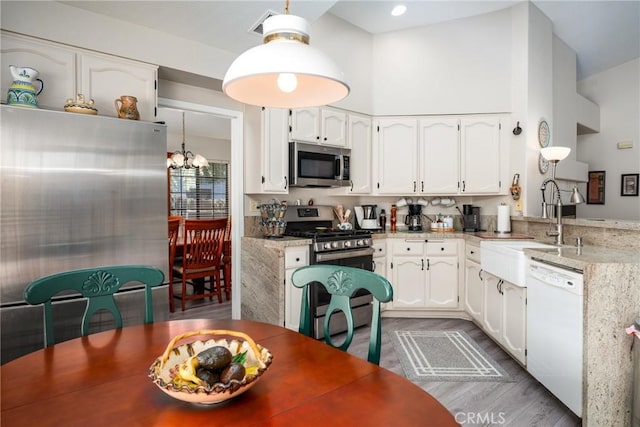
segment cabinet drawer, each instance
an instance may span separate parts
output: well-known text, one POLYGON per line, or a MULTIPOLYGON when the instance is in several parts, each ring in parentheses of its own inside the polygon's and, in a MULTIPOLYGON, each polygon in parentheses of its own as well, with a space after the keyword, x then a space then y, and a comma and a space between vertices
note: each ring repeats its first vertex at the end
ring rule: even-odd
POLYGON ((471 260, 479 264, 480 262, 480 247, 478 246, 473 245, 469 244, 466 244, 465 249, 465 257, 470 260, 471 260))
POLYGON ((285 269, 296 268, 308 265, 309 261, 308 248, 287 248, 285 252, 285 269))
POLYGON ((386 241, 374 240, 372 246, 374 249, 373 257, 375 258, 382 257, 386 256, 386 241))
POLYGON ((418 239, 414 240, 410 239, 398 239, 393 241, 392 251, 394 255, 414 255, 423 256, 425 243, 423 239, 418 239))
POLYGON ((457 255, 457 242, 454 240, 451 241, 427 242, 426 247, 427 255, 430 256, 446 255, 449 256, 453 255, 457 255))

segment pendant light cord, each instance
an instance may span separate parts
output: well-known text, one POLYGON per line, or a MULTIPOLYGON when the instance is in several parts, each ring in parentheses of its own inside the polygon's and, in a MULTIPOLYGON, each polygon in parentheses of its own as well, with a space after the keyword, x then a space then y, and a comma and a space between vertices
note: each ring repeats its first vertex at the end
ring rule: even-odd
POLYGON ((289 0, 286 0, 285 10, 285 14, 288 15, 289 13, 289 0))
POLYGON ((185 156, 186 156, 185 134, 185 113, 183 110, 182 115, 182 151, 185 156))

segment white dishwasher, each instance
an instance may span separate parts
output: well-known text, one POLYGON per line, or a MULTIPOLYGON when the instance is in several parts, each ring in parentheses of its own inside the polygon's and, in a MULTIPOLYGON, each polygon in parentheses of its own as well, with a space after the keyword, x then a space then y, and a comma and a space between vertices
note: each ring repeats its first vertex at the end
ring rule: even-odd
POLYGON ((582 409, 583 363, 583 275, 579 270, 573 271, 533 260, 529 264, 527 279, 527 369, 532 375, 578 416, 581 417, 582 409))

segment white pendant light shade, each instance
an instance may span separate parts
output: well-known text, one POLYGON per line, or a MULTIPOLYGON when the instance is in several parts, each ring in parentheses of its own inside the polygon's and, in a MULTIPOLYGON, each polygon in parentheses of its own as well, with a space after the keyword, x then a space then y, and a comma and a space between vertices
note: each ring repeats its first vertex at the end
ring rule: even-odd
POLYGON ((541 149, 541 153, 544 158, 549 161, 560 161, 566 158, 569 154, 571 150, 569 147, 552 146, 550 147, 546 147, 541 149))
POLYGON ((300 108, 325 105, 338 101, 348 95, 350 89, 337 65, 326 55, 308 44, 309 34, 307 21, 302 18, 291 15, 276 15, 269 18, 263 23, 265 43, 246 51, 236 59, 228 69, 223 82, 223 91, 232 98, 240 102, 253 105, 278 108, 300 108))

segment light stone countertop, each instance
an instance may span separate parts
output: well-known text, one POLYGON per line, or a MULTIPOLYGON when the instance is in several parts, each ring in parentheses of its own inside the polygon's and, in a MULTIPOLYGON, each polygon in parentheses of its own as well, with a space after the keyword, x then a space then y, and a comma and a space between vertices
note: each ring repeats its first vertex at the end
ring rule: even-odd
POLYGON ((585 246, 581 247, 571 246, 564 246, 552 248, 524 248, 524 252, 527 256, 551 263, 560 266, 565 266, 583 271, 590 264, 640 264, 640 254, 636 252, 626 251, 594 246, 585 246))

